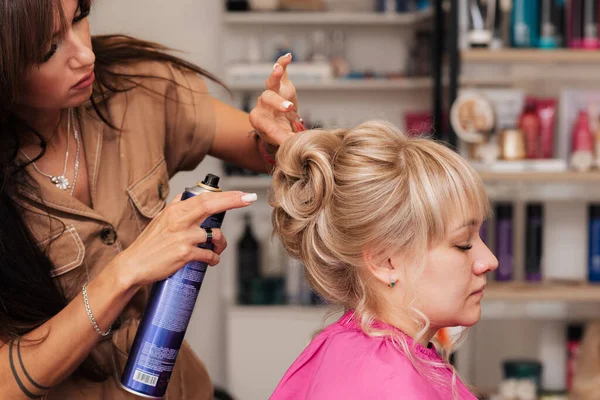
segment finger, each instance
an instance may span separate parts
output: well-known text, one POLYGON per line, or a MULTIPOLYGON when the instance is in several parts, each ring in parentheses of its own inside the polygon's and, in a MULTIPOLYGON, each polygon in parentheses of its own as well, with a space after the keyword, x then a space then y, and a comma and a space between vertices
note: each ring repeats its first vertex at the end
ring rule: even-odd
POLYGON ((280 88, 280 84, 282 80, 288 81, 287 67, 292 61, 293 57, 291 53, 287 53, 286 55, 280 57, 277 61, 271 74, 267 80, 266 85, 267 89, 279 92, 280 88))
POLYGON ((277 64, 281 65, 285 70, 285 67, 291 63, 293 59, 293 57, 291 53, 288 53, 282 56, 277 60, 277 64))
POLYGON ((265 83, 266 88, 275 92, 279 92, 280 88, 281 79, 284 74, 284 70, 282 66, 277 62, 274 66, 273 70, 267 79, 265 83))
POLYGON ((293 57, 291 53, 287 53, 287 54, 279 58, 277 62, 282 68, 283 70, 282 81, 287 81, 288 79, 287 68, 291 63, 293 59, 293 57))
POLYGON ((197 247, 194 247, 191 252, 191 256, 189 261, 197 261, 204 262, 211 266, 217 265, 220 261, 220 255, 210 250, 197 247))
POLYGON ((276 92, 270 90, 266 90, 259 98, 257 103, 257 107, 267 107, 280 112, 289 112, 294 110, 294 103, 286 99, 276 92))
MULTIPOLYGON (((226 239, 221 230, 216 228, 212 228, 212 234, 213 236, 212 243, 214 247, 213 250, 215 253, 220 254, 224 251, 227 245, 226 239)), ((192 230, 192 236, 190 239, 191 243, 206 244, 207 240, 207 233, 205 229, 200 227, 196 227, 196 228, 192 230)))
POLYGON ((250 120, 251 124, 259 134, 263 140, 275 145, 279 145, 293 135, 292 129, 286 131, 279 126, 271 113, 264 110, 254 109, 250 115, 250 120))
POLYGON ((288 54, 282 57, 283 59, 278 60, 278 64, 280 64, 283 69, 283 73, 281 79, 281 83, 285 83, 289 82, 288 67, 291 63, 293 59, 293 58, 290 52, 288 54))
POLYGON ((188 225, 198 225, 209 216, 223 212, 228 210, 246 207, 257 200, 257 195, 253 193, 252 194, 236 191, 225 192, 203 193, 176 204, 174 204, 182 221, 188 225))

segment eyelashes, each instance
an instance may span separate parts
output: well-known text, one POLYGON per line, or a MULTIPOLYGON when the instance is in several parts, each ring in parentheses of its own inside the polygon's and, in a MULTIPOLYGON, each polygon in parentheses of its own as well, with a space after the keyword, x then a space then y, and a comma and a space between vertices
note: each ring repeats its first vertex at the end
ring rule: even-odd
POLYGON ((50 50, 44 57, 43 59, 43 63, 49 61, 56 52, 58 48, 58 46, 56 43, 52 43, 50 50))

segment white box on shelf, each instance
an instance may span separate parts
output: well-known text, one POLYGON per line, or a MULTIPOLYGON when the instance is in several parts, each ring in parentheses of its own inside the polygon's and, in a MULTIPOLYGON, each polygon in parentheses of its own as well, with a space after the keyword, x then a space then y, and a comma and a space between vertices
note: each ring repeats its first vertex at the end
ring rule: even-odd
POLYGON ((587 273, 588 243, 587 203, 579 201, 569 202, 546 202, 544 208, 543 241, 543 276, 546 280, 569 281, 587 281, 587 273))
POLYGON ((565 325, 563 321, 544 321, 544 325, 540 332, 539 341, 539 359, 543 366, 542 373, 542 387, 547 390, 564 390, 566 383, 567 352, 563 350, 567 348, 565 329, 565 325))
MULTIPOLYGON (((294 63, 289 65, 287 69, 290 78, 294 83, 313 82, 321 82, 333 79, 333 73, 330 63, 294 63)), ((259 63, 257 64, 238 64, 230 66, 227 70, 226 75, 226 81, 230 83, 242 82, 246 83, 251 82, 256 82, 263 83, 273 71, 273 64, 269 63, 259 63)))

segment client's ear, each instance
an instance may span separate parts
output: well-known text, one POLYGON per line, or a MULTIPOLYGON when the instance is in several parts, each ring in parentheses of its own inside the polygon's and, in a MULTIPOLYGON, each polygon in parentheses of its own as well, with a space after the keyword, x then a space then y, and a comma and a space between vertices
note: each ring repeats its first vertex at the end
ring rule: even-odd
POLYGON ((399 279, 399 271, 393 264, 390 256, 376 255, 371 250, 363 250, 362 255, 363 255, 363 259, 368 270, 378 281, 387 286, 394 287, 399 279))

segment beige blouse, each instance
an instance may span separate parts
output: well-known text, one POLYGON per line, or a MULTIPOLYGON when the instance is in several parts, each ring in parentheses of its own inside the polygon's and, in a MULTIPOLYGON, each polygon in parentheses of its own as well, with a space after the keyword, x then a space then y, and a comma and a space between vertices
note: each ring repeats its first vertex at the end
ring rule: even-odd
MULTIPOLYGON (((80 107, 77 111, 86 158, 92 207, 87 206, 56 187, 46 178, 30 170, 39 187, 39 193, 19 191, 19 199, 29 212, 25 214, 26 221, 40 246, 46 250, 55 267, 52 274, 64 289, 67 298, 71 299, 78 295, 83 284, 92 279, 120 252, 127 248, 165 205, 169 192, 169 178, 179 171, 194 169, 203 159, 212 145, 216 127, 214 112, 205 82, 197 75, 183 71, 170 64, 155 62, 146 62, 125 68, 127 73, 160 76, 168 80, 144 78, 145 88, 137 88, 125 93, 115 94, 101 104, 103 111, 120 130, 112 129, 100 121, 89 104, 80 107), (48 214, 57 218, 61 222, 48 218, 48 214)), ((118 383, 141 316, 148 299, 150 286, 138 292, 124 310, 119 321, 120 327, 98 345, 93 354, 112 375, 106 382, 98 383, 68 379, 49 393, 47 399, 134 399, 139 398, 120 389, 118 383)), ((213 399, 213 390, 206 368, 185 342, 178 358, 167 393, 167 399, 213 399)))

